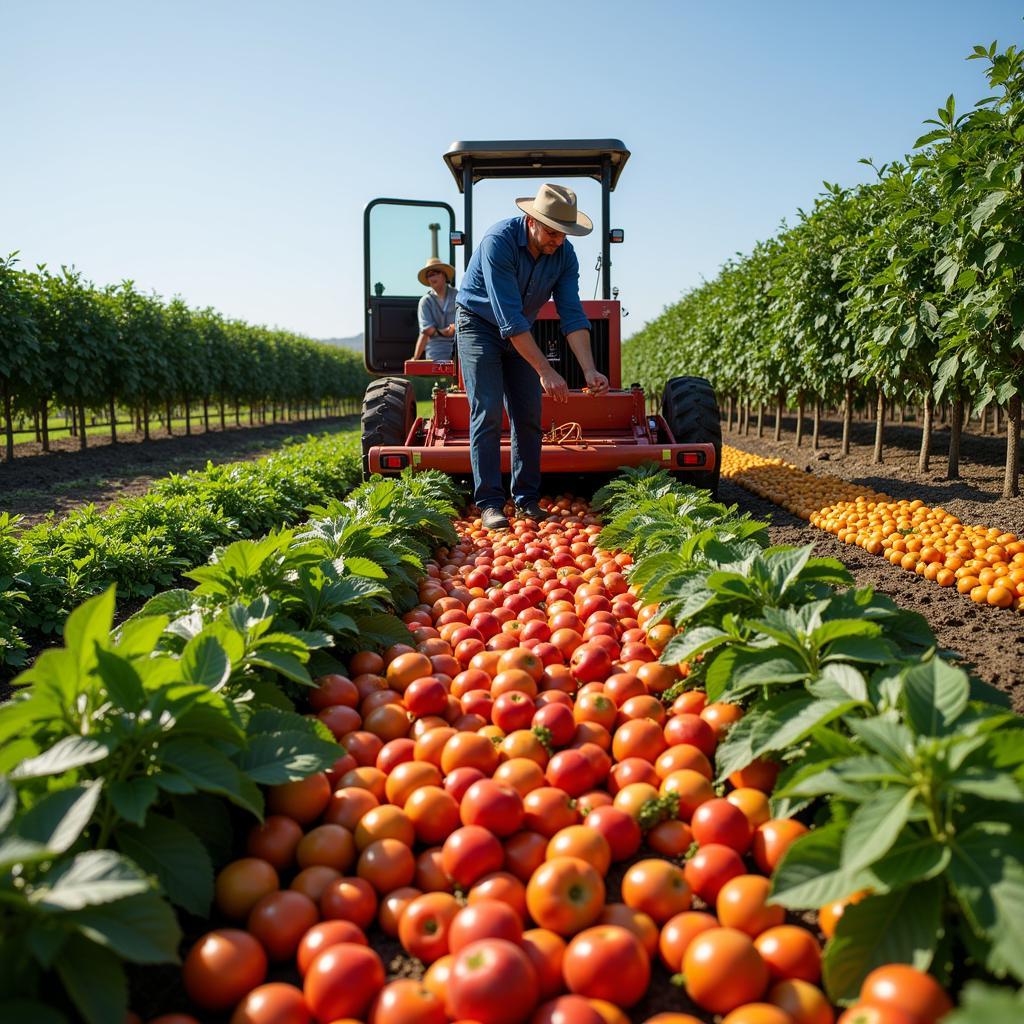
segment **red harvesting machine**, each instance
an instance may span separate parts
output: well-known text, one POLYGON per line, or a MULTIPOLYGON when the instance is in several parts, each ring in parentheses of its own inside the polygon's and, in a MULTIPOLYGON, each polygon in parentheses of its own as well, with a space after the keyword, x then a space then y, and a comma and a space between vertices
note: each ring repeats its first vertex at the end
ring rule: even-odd
MULTIPOLYGON (((618 139, 586 140, 455 142, 443 156, 465 198, 463 229, 456 232, 454 209, 444 202, 379 198, 366 205, 364 221, 365 363, 376 378, 366 390, 362 414, 363 472, 393 475, 410 466, 414 470, 438 469, 455 476, 470 476, 469 404, 456 363, 409 359, 418 333, 416 275, 425 262, 428 241, 435 257, 447 251, 447 262, 454 266, 455 246, 463 247, 465 267, 473 250, 472 186, 483 179, 544 178, 553 182, 572 177, 590 177, 601 183, 600 258, 602 299, 582 303, 591 324, 591 344, 597 368, 609 377, 610 393, 597 398, 584 391, 582 372, 564 337, 553 301, 546 304, 532 329, 535 341, 569 386, 569 402, 556 404, 545 395, 542 404, 543 443, 541 465, 543 474, 607 473, 653 461, 693 485, 717 491, 720 472, 721 428, 715 393, 706 379, 687 375, 671 378, 663 391, 660 414, 649 414, 645 393, 639 385, 621 386, 620 303, 612 298, 610 246, 623 240, 623 231, 609 228, 610 199, 630 153, 618 139), (413 378, 436 378, 431 416, 417 415, 413 378)), ((505 416, 501 446, 502 471, 510 472, 510 426, 505 416)))

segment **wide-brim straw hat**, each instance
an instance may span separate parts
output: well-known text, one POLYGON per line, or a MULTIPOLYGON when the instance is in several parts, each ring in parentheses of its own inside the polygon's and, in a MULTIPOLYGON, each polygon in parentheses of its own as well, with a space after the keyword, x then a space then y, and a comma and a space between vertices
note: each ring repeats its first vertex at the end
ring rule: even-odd
POLYGON ((418 280, 425 286, 429 286, 427 275, 428 271, 439 269, 444 271, 449 284, 454 284, 455 268, 437 257, 432 257, 427 260, 426 265, 418 272, 418 280))
POLYGON ((591 219, 577 209, 577 198, 575 192, 564 186, 545 183, 540 187, 535 197, 524 197, 516 200, 516 205, 527 214, 549 227, 567 235, 582 236, 589 234, 594 228, 591 219))

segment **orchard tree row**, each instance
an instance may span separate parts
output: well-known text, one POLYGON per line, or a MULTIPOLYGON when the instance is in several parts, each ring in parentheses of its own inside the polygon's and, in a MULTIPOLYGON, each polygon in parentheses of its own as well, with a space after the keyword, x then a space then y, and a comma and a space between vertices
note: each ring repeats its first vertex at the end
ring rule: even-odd
POLYGON ((175 409, 183 408, 186 416, 199 404, 208 430, 211 405, 219 412, 222 427, 229 407, 238 421, 240 408, 256 409, 264 418, 269 405, 275 421, 279 410, 299 411, 363 394, 368 378, 359 355, 289 333, 228 319, 211 309, 192 309, 178 296, 170 301, 138 291, 131 281, 99 289, 65 266, 56 274, 41 266, 33 273, 18 268, 16 254, 0 259, 0 387, 8 460, 13 456, 13 420, 23 414, 40 423, 44 448, 50 408, 72 409, 83 448, 86 442, 86 410, 104 412, 116 441, 117 409, 129 409, 148 438, 151 415, 158 411, 168 425, 175 409))
POLYGON ((867 402, 876 409, 876 462, 881 460, 886 405, 917 405, 923 418, 920 467, 927 470, 935 403, 951 405, 950 475, 958 475, 959 434, 965 413, 991 406, 1006 414, 1007 437, 1004 497, 1019 494, 1019 450, 1024 331, 1024 53, 1012 46, 999 53, 996 44, 976 47, 970 58, 985 61, 992 95, 958 115, 952 95, 904 160, 874 167, 877 179, 851 189, 828 183, 813 205, 771 239, 756 244, 750 254, 725 263, 717 277, 690 291, 625 346, 624 375, 656 390, 679 372, 709 376, 731 415, 775 405, 777 425, 785 408, 795 409, 802 428, 804 409, 813 409, 816 428, 823 407, 844 408, 843 451, 847 453, 852 409, 867 402))

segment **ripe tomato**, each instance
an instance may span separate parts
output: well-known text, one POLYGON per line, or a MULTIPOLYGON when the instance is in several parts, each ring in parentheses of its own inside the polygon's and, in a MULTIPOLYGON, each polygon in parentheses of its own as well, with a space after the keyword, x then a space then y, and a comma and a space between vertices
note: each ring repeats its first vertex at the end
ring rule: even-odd
POLYGON ((541 1004, 530 1019, 530 1024, 604 1024, 604 1019, 586 998, 576 995, 562 995, 541 1004))
POLYGON ((460 908, 459 903, 452 894, 441 892, 424 893, 412 901, 400 917, 398 927, 398 938, 407 952, 428 964, 433 962, 449 952, 448 937, 450 926, 460 908))
POLYGON ((299 972, 304 975, 312 961, 329 946, 344 943, 354 943, 367 945, 368 941, 363 930, 353 922, 341 920, 328 920, 314 925, 304 935, 298 946, 296 960, 299 972))
POLYGON ((472 943, 453 955, 448 987, 451 1016, 476 1021, 480 1024, 518 1024, 527 1018, 537 1003, 539 990, 537 975, 529 957, 519 946, 502 939, 487 939, 472 943))
POLYGON ((247 836, 246 851, 249 856, 268 861, 278 872, 293 866, 296 850, 303 836, 302 828, 295 820, 283 815, 268 815, 261 824, 254 825, 247 836))
POLYGON ((264 981, 268 966, 266 953, 258 941, 247 932, 236 929, 218 929, 205 934, 192 946, 184 962, 182 976, 185 991, 194 1003, 206 1010, 226 1010, 235 1005, 246 994, 264 981))
POLYGON ((766 874, 772 874, 791 844, 809 831, 807 826, 793 819, 773 819, 763 823, 755 829, 752 844, 752 851, 755 862, 760 870, 766 874))
POLYGON ((562 967, 566 943, 562 937, 547 929, 535 928, 524 932, 520 945, 530 960, 536 971, 539 987, 539 998, 550 999, 564 990, 562 967))
POLYGON ((759 999, 768 987, 769 971, 750 938, 736 929, 718 927, 710 929, 696 936, 689 945, 684 956, 682 965, 687 993, 697 1005, 712 1012, 725 1014, 742 1005, 759 999))
POLYGON ((731 848, 716 844, 710 844, 700 848, 686 863, 684 870, 685 878, 694 892, 710 905, 714 905, 721 889, 730 879, 746 873, 745 865, 737 852, 731 848))
POLYGON ((742 855, 751 843, 752 833, 750 824, 743 812, 736 806, 725 798, 713 798, 700 805, 693 813, 691 820, 691 828, 695 839, 699 845, 718 844, 730 847, 742 855))
POLYGON ((932 1024, 952 1009, 951 1000, 935 979, 931 975, 904 964, 890 964, 875 969, 866 977, 861 987, 860 1002, 874 1007, 895 1009, 912 1016, 921 1024, 932 1024))
POLYGON ((650 979, 650 963, 641 941, 632 931, 616 925, 600 925, 580 931, 568 944, 563 961, 563 974, 569 991, 591 998, 605 999, 623 1007, 631 1006, 640 1000, 646 992, 650 979))
POLYGON ((719 923, 713 915, 699 911, 686 911, 674 916, 665 923, 661 931, 658 942, 658 951, 664 965, 673 973, 679 973, 687 948, 696 936, 710 929, 719 927, 719 923))
POLYGON ((645 912, 658 924, 663 924, 675 915, 689 909, 692 902, 692 892, 681 868, 664 859, 646 859, 637 862, 628 869, 622 881, 622 900, 628 907, 645 912))
POLYGON ((798 979, 777 982, 767 993, 767 1001, 777 1006, 789 1014, 794 1024, 834 1024, 834 1013, 828 1000, 817 986, 798 979))
POLYGON ((605 887, 602 877, 590 864, 575 857, 557 857, 542 864, 532 875, 527 885, 527 905, 532 919, 540 926, 564 936, 571 935, 594 923, 600 914, 605 898, 605 887))
POLYGON ((355 860, 356 853, 355 844, 352 833, 343 826, 327 823, 315 827, 305 834, 297 847, 295 857, 297 865, 301 869, 316 865, 324 865, 344 873, 350 869, 355 860))
POLYGON ((310 1024, 311 1017, 302 991, 292 985, 279 982, 271 982, 257 987, 250 991, 235 1009, 230 1019, 230 1024, 310 1024))
POLYGON ((771 887, 771 880, 761 875, 741 875, 727 881, 719 891, 716 901, 716 912, 722 926, 736 928, 752 937, 757 936, 768 929, 781 925, 785 918, 785 909, 780 905, 767 903, 771 887))
POLYGON ((215 902, 218 909, 227 917, 236 921, 243 921, 255 905, 264 896, 279 889, 278 874, 269 863, 258 858, 246 857, 228 863, 218 874, 215 881, 215 902))
POLYGON ((325 773, 320 772, 299 780, 271 787, 267 790, 266 803, 268 813, 286 815, 303 825, 310 824, 320 816, 326 808, 331 796, 332 788, 325 773))
POLYGON ((357 877, 343 877, 327 883, 320 897, 319 904, 321 913, 325 919, 333 919, 348 920, 365 929, 370 925, 376 914, 378 902, 376 893, 373 887, 367 880, 357 877))
POLYGON ((819 926, 826 939, 832 938, 839 920, 848 906, 859 902, 869 894, 869 890, 860 890, 843 899, 836 900, 820 908, 818 915, 819 926))
POLYGON ((247 929, 263 946, 271 960, 278 961, 289 959, 294 956, 300 941, 309 929, 319 921, 318 908, 312 899, 296 891, 285 890, 269 893, 256 903, 248 916, 247 929))
POLYGON ((635 819, 625 811, 610 805, 593 808, 585 817, 584 825, 601 833, 608 842, 613 861, 625 860, 633 855, 638 850, 642 840, 642 833, 635 819))
POLYGON ((646 913, 629 907, 623 903, 608 903, 604 907, 598 921, 599 925, 614 925, 625 928, 637 936, 649 958, 657 952, 659 937, 659 928, 655 921, 646 913))
POLYGON ((443 1001, 420 981, 406 978, 392 981, 382 989, 371 1010, 368 1024, 445 1024, 447 1017, 443 1001))
POLYGON ((309 966, 303 981, 303 991, 310 1010, 319 1021, 330 1021, 347 1017, 361 1018, 373 999, 384 986, 386 978, 383 964, 378 954, 366 946, 353 943, 331 945, 318 955, 309 966))
POLYGON ((495 835, 501 837, 512 835, 523 826, 524 808, 523 799, 519 792, 510 786, 503 785, 491 779, 484 779, 473 783, 466 792, 460 804, 460 817, 464 826, 479 826, 485 828, 495 835))
POLYGON ((768 967, 773 979, 780 980, 795 978, 815 983, 819 980, 821 971, 821 951, 815 936, 805 928, 783 924, 765 930, 755 938, 755 946, 768 967))
POLYGON ((447 876, 460 887, 467 890, 482 876, 502 869, 505 857, 504 851, 498 838, 485 828, 477 825, 469 825, 458 829, 448 836, 442 847, 442 867, 447 876))
POLYGON ((523 830, 505 841, 505 863, 508 871, 524 884, 528 882, 532 875, 546 859, 547 837, 533 831, 523 830))
POLYGON ((769 1003, 759 1002, 751 1002, 735 1009, 724 1017, 722 1024, 793 1024, 792 1018, 779 1007, 769 1003))
POLYGON ((410 846, 400 840, 392 838, 383 838, 370 843, 361 853, 356 868, 357 876, 369 882, 378 893, 382 895, 397 888, 411 884, 416 872, 416 862, 410 846))
POLYGON ((523 936, 523 921, 513 908, 501 901, 493 899, 482 899, 462 907, 451 921, 448 932, 449 951, 454 954, 474 942, 485 939, 500 938, 518 944, 523 936))
POLYGON ((558 831, 550 840, 547 850, 547 858, 551 859, 558 856, 566 856, 577 857, 591 864, 602 877, 606 875, 611 863, 611 849, 609 843, 600 832, 582 825, 572 825, 558 831))
POLYGON ((861 1003, 857 1003, 842 1013, 836 1024, 920 1024, 919 1019, 892 1007, 871 1006, 861 1003))

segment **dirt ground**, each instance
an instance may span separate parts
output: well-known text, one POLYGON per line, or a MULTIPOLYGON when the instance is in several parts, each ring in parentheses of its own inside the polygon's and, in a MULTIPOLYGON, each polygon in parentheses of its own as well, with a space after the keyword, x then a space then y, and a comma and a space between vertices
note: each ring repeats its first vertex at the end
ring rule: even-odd
MULTIPOLYGON (((947 432, 939 432, 935 447, 941 454, 927 475, 917 476, 918 431, 909 427, 888 429, 884 465, 872 464, 873 426, 855 423, 850 456, 839 455, 839 422, 827 422, 819 453, 811 452, 809 438, 799 450, 793 443, 793 419, 784 422, 783 441, 775 443, 766 429, 766 438, 725 433, 725 443, 762 455, 780 457, 799 467, 818 474, 829 473, 899 498, 917 498, 934 507, 940 505, 966 522, 981 523, 1024 535, 1024 498, 1001 499, 1003 439, 964 434, 961 481, 945 480, 947 432)), ((734 484, 722 482, 721 499, 769 522, 775 543, 814 544, 818 554, 840 558, 851 570, 858 586, 868 586, 926 617, 942 645, 962 656, 982 678, 1010 694, 1016 711, 1024 714, 1024 621, 1013 612, 978 606, 955 592, 944 590, 853 545, 848 545, 734 484)))
POLYGON ((0 464, 0 511, 24 516, 23 527, 38 523, 51 513, 60 517, 89 502, 103 508, 115 501, 144 493, 157 478, 204 467, 207 462, 246 461, 256 459, 279 447, 285 438, 323 432, 353 429, 358 426, 358 417, 348 416, 278 424, 155 437, 146 442, 140 434, 124 435, 117 444, 95 443, 81 451, 74 439, 61 439, 50 453, 44 453, 34 444, 35 454, 24 454, 30 446, 18 445, 16 459, 0 464))

